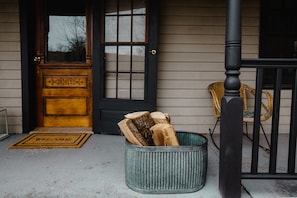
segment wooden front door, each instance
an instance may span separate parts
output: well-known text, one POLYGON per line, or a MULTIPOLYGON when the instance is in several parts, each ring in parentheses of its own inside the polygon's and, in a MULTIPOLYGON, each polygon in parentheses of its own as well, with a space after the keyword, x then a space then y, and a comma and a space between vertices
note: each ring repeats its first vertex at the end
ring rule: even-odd
POLYGON ((90 40, 90 12, 88 0, 78 0, 74 1, 70 0, 35 0, 36 7, 35 36, 35 53, 36 91, 37 123, 37 127, 92 127, 92 68, 90 40))

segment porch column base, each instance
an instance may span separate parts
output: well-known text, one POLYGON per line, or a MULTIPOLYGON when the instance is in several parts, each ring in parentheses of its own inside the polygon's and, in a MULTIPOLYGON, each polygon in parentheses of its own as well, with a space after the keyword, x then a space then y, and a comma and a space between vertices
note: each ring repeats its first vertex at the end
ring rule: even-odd
POLYGON ((241 197, 241 176, 242 154, 242 135, 243 131, 242 127, 243 119, 243 100, 239 97, 228 97, 224 96, 222 100, 221 124, 220 129, 220 152, 219 175, 219 189, 223 198, 237 198, 241 197))

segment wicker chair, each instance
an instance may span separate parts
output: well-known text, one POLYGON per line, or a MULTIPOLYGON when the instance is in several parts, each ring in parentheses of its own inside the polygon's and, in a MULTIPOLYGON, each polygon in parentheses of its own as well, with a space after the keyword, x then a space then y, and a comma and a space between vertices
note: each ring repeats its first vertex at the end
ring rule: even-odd
MULTIPOLYGON (((213 107, 213 113, 215 118, 217 118, 216 122, 212 130, 210 129, 211 138, 213 134, 217 125, 220 120, 221 104, 221 100, 224 95, 224 82, 214 82, 208 86, 208 90, 210 93, 212 97, 213 107)), ((251 139, 248 134, 248 130, 247 123, 253 123, 254 121, 254 114, 253 110, 249 109, 248 100, 248 98, 252 96, 254 97, 255 96, 256 90, 252 88, 245 84, 241 84, 240 91, 240 96, 243 100, 243 120, 246 124, 246 131, 245 135, 251 140, 251 139)), ((267 143, 270 149, 270 146, 267 136, 261 123, 262 122, 268 120, 272 115, 272 110, 273 104, 272 99, 272 95, 267 91, 262 90, 262 92, 265 96, 262 100, 261 104, 262 108, 265 112, 260 114, 260 126, 262 130, 267 143), (266 101, 265 103, 263 102, 266 101)), ((267 151, 268 149, 260 145, 263 149, 267 151)), ((214 145, 218 147, 216 144, 214 145)))

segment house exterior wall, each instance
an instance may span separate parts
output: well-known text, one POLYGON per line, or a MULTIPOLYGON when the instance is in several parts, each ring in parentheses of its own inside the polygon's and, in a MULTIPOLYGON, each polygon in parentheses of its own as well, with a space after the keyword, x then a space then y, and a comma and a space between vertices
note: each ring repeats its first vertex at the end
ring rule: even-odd
MULTIPOLYGON (((225 47, 226 2, 219 0, 187 0, 183 1, 175 0, 161 0, 160 23, 160 41, 159 50, 157 108, 161 111, 169 113, 172 119, 172 122, 177 130, 183 130, 203 133, 207 133, 209 128, 214 126, 215 118, 213 117, 211 97, 207 90, 207 86, 211 83, 217 81, 224 81, 225 77, 224 57, 225 47)), ((242 41, 243 45, 242 52, 244 58, 254 58, 258 57, 259 36, 259 4, 258 0, 245 0, 243 3, 243 14, 242 41)), ((242 71, 240 78, 244 82, 249 84, 254 83, 255 75, 255 71, 242 71)))
MULTIPOLYGON (((225 46, 226 2, 219 0, 162 0, 160 3, 160 24, 158 76, 157 103, 157 110, 170 113, 172 122, 177 130, 189 131, 203 133, 207 133, 209 128, 213 126, 215 122, 212 111, 212 104, 210 96, 207 90, 207 86, 214 81, 222 81, 225 79, 224 54, 225 46)), ((7 108, 8 114, 9 129, 10 133, 22 133, 22 128, 21 67, 20 56, 20 40, 19 25, 18 0, 0 0, 0 108, 7 108)), ((243 58, 258 58, 259 44, 259 0, 243 0, 242 55, 243 58)), ((282 91, 282 103, 280 123, 280 131, 287 131, 289 127, 290 101, 291 96, 289 91, 282 91)), ((242 69, 240 77, 241 81, 253 86, 255 81, 255 71, 251 69, 242 69)), ((264 124, 265 128, 269 129, 270 125, 264 124)))
POLYGON ((22 110, 21 87, 21 77, 20 44, 19 12, 18 4, 18 0, 0 0, 0 108, 6 108, 8 115, 9 133, 22 133, 22 110))

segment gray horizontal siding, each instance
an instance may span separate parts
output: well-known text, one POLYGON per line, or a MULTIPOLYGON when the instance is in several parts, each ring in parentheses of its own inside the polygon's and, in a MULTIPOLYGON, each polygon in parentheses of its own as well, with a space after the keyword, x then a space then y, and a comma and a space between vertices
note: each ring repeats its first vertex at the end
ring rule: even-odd
POLYGON ((22 114, 21 75, 20 52, 20 37, 18 5, 18 0, 1 0, 0 3, 0 108, 6 108, 8 115, 9 133, 22 133, 22 114))

